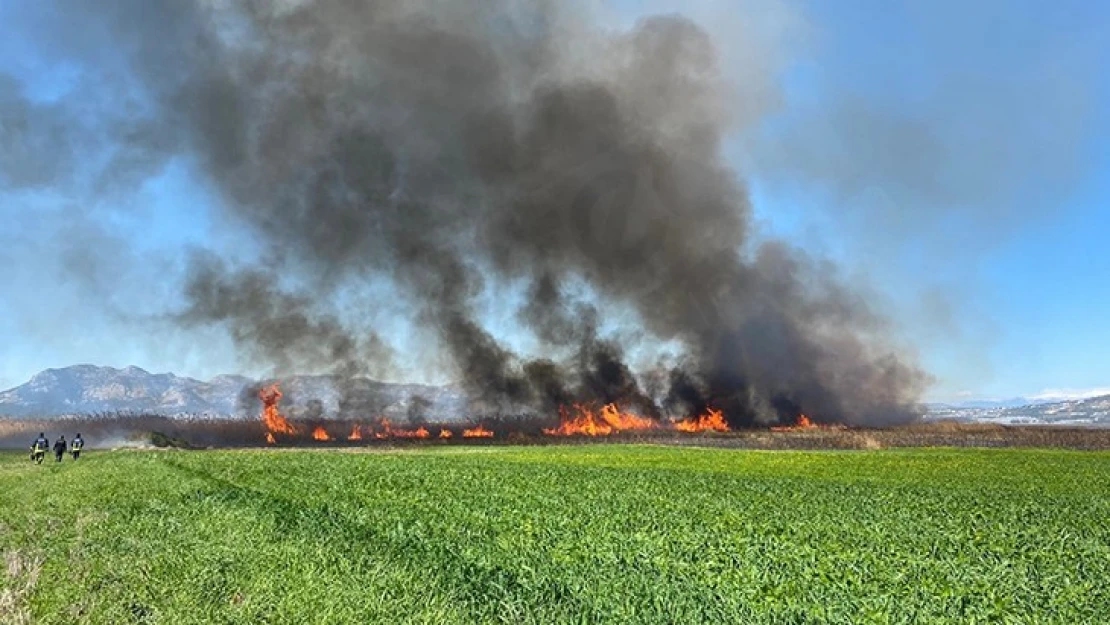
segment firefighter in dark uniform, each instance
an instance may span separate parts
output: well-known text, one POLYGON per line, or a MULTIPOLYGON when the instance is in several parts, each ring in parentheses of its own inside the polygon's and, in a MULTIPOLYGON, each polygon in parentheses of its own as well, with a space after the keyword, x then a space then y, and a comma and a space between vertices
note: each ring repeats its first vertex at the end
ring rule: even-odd
POLYGON ((31 446, 31 460, 36 462, 41 463, 44 457, 46 452, 49 448, 49 444, 48 440, 43 433, 40 433, 31 446))
POLYGON ((72 457, 75 461, 78 459, 84 443, 80 433, 77 433, 74 439, 72 440, 70 448, 72 457))
POLYGON ((56 462, 62 462, 64 454, 67 449, 67 444, 64 438, 64 435, 61 435, 54 445, 53 448, 56 458, 56 462))

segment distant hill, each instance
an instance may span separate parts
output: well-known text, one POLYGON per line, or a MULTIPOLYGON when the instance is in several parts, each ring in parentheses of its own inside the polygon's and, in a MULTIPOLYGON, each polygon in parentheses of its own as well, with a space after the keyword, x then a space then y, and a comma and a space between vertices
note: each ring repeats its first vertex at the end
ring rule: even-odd
POLYGON ((1062 401, 1064 398, 1042 399, 1033 399, 1022 397, 1016 397, 1005 399, 972 399, 953 402, 938 402, 926 404, 929 409, 987 409, 1010 408, 1022 407, 1062 401))
MULTIPOLYGON (((27 383, 0 393, 0 417, 43 417, 110 412, 151 413, 173 416, 192 415, 233 418, 257 415, 261 407, 255 393, 261 382, 243 376, 223 375, 204 381, 168 373, 153 374, 137 367, 118 368, 89 365, 78 365, 57 369, 48 369, 37 374, 27 383)), ((381 415, 399 420, 424 414, 440 419, 460 418, 466 411, 467 402, 464 394, 456 388, 408 384, 393 384, 364 379, 344 380, 331 376, 294 376, 281 380, 283 394, 282 411, 291 416, 318 416, 324 418, 342 416, 368 417, 381 415)))
POLYGON ((1110 427, 1110 395, 1087 398, 1053 401, 1041 400, 1020 402, 1012 400, 1001 402, 972 402, 960 404, 929 404, 926 419, 950 419, 969 422, 1011 424, 1078 425, 1110 427))

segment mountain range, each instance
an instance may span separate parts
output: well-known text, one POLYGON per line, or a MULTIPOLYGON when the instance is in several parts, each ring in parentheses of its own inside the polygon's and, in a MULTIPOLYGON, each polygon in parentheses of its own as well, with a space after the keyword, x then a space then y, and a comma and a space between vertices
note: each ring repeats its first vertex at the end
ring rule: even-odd
MULTIPOLYGON (((170 373, 150 373, 138 367, 117 368, 84 364, 41 371, 26 383, 0 393, 0 416, 20 418, 94 414, 111 412, 150 413, 172 416, 203 416, 213 418, 238 418, 258 415, 261 406, 256 392, 264 382, 237 375, 222 375, 203 381, 170 373)), ((424 412, 439 419, 460 418, 468 408, 465 394, 453 387, 387 383, 366 379, 346 380, 324 375, 302 376, 281 379, 281 388, 284 395, 281 405, 282 413, 294 417, 334 417, 358 411, 358 416, 379 415, 394 418, 408 418, 424 412)))
POLYGON ((926 419, 945 419, 969 422, 1008 424, 1089 426, 1110 427, 1110 394, 1092 397, 1059 400, 1043 399, 1015 399, 996 401, 971 401, 952 404, 926 404, 926 419))
MULTIPOLYGON (((170 373, 150 373, 138 367, 115 368, 85 364, 41 371, 24 384, 0 393, 0 417, 22 418, 121 412, 218 418, 256 417, 261 407, 256 392, 264 382, 237 375, 222 375, 203 381, 170 373)), ((283 414, 295 417, 348 417, 383 416, 399 420, 425 416, 437 420, 461 419, 474 407, 458 387, 388 383, 366 379, 346 380, 324 375, 301 375, 281 379, 283 414)), ((1040 424, 1110 426, 1110 394, 1098 397, 1055 401, 1016 398, 999 401, 970 401, 953 404, 926 404, 923 416, 926 420, 942 419, 1009 424, 1040 424)))

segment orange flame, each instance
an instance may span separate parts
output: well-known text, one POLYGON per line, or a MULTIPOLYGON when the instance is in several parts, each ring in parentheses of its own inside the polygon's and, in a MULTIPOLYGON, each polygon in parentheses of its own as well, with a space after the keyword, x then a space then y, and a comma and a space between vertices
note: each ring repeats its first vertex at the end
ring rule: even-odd
POLYGON ((564 407, 560 407, 560 425, 556 428, 543 430, 544 434, 556 436, 569 436, 577 434, 591 436, 602 436, 609 435, 613 428, 594 415, 590 408, 575 403, 573 408, 577 415, 564 407))
POLYGON ((709 431, 722 432, 728 432, 729 428, 723 417, 723 411, 711 408, 707 408, 707 413, 694 418, 693 417, 676 423, 674 427, 679 431, 696 433, 709 431))
POLYGON ((492 438, 495 434, 491 431, 486 429, 480 424, 471 429, 464 429, 462 434, 463 438, 492 438))
POLYGON ((355 424, 351 432, 347 437, 347 440, 351 441, 355 441, 362 440, 362 434, 361 425, 355 424))
POLYGON ((450 439, 453 435, 451 431, 446 429, 441 429, 439 436, 440 439, 450 439))
POLYGON ((333 440, 326 431, 323 426, 317 426, 314 430, 312 434, 313 439, 320 441, 328 441, 333 440))
POLYGON ((596 414, 588 405, 575 404, 572 410, 560 409, 561 424, 556 428, 543 429, 546 435, 560 436, 582 435, 591 436, 607 436, 614 432, 651 430, 661 428, 660 424, 654 420, 622 411, 615 404, 605 404, 596 414))
POLYGON ((777 426, 770 428, 773 431, 787 432, 807 430, 841 430, 846 429, 846 426, 839 424, 821 424, 815 423, 808 417, 804 414, 799 414, 795 424, 790 426, 777 426))
POLYGON ((392 436, 399 438, 406 438, 425 439, 431 437, 429 432, 425 427, 421 427, 415 430, 395 430, 391 432, 392 436))
POLYGON ((260 389, 258 395, 263 404, 263 410, 261 414, 261 418, 267 429, 267 442, 271 443, 275 442, 273 434, 279 434, 296 435, 300 430, 290 423, 280 414, 279 407, 280 401, 283 396, 277 383, 260 389))
POLYGON ((381 430, 374 432, 374 438, 380 440, 384 440, 389 438, 392 432, 390 423, 388 419, 382 418, 380 424, 381 422, 381 430))
POLYGON ((647 430, 656 429, 660 426, 656 421, 629 413, 622 413, 615 404, 610 403, 602 407, 600 414, 601 419, 615 430, 619 431, 634 430, 647 430))
POLYGON ((672 424, 668 424, 620 410, 616 404, 609 403, 596 412, 588 406, 576 403, 571 409, 560 408, 561 424, 556 428, 549 428, 542 430, 545 434, 553 436, 570 436, 574 435, 597 436, 606 436, 619 432, 670 429, 686 432, 704 432, 708 431, 725 432, 730 431, 721 411, 709 408, 706 414, 672 424))

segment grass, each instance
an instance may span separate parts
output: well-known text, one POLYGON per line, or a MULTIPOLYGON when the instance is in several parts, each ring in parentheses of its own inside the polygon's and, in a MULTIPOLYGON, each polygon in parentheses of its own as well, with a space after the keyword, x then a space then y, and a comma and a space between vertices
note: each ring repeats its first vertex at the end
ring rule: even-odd
POLYGON ((1110 453, 1018 450, 900 450, 869 452, 763 452, 641 446, 598 445, 351 453, 320 451, 90 452, 77 463, 30 465, 22 454, 0 454, 0 546, 7 567, 0 577, 0 622, 82 623, 346 623, 595 623, 747 623, 1098 622, 1110 612, 1110 453))

